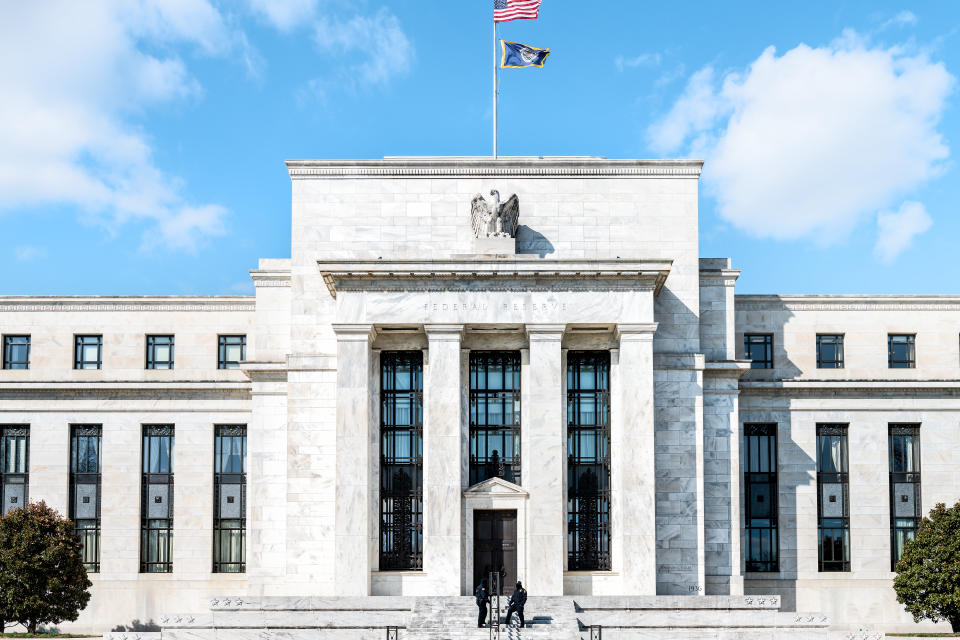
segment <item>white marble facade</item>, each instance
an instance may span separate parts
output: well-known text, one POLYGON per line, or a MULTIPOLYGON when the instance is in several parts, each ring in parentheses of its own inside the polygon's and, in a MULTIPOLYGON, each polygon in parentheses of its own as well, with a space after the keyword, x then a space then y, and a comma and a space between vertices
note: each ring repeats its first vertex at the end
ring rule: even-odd
POLYGON ((210 596, 459 595, 473 592, 473 516, 478 509, 517 511, 517 572, 532 594, 601 596, 781 594, 786 607, 823 611, 839 626, 912 629, 890 590, 885 425, 898 421, 922 423, 923 505, 957 501, 960 415, 960 298, 735 297, 736 271, 728 260, 698 257, 698 162, 547 158, 397 158, 377 161, 289 161, 293 187, 291 258, 262 260, 252 273, 256 296, 148 298, 0 298, 0 334, 32 336, 30 369, 0 371, 0 423, 30 425, 30 495, 67 512, 69 424, 103 424, 102 564, 90 606, 70 629, 92 632, 156 619, 163 612, 196 610, 210 596), (610 351, 611 568, 602 572, 567 569, 566 359, 571 349, 610 351), (379 353, 397 349, 423 352, 423 568, 414 572, 379 568, 379 353), (468 486, 467 364, 471 350, 520 351, 522 484, 496 480, 468 486), (745 421, 779 424, 781 568, 777 574, 746 574, 742 550, 741 439, 745 421), (154 423, 176 424, 173 573, 139 574, 139 426, 154 423), (850 423, 852 571, 840 574, 818 574, 814 427, 824 421, 850 423), (230 423, 248 426, 247 552, 245 574, 212 573, 212 426, 230 423), (493 189, 520 197, 519 228, 515 242, 477 244, 471 226, 470 199, 493 189), (174 371, 144 371, 145 335, 176 334, 177 356, 174 371), (774 333, 774 369, 752 371, 742 357, 744 332, 774 333), (102 370, 72 370, 72 336, 85 333, 104 335, 102 370), (847 335, 846 369, 816 369, 816 333, 835 332, 847 335), (917 334, 917 369, 886 369, 886 333, 917 334), (217 334, 245 334, 248 352, 241 370, 217 370, 217 334))

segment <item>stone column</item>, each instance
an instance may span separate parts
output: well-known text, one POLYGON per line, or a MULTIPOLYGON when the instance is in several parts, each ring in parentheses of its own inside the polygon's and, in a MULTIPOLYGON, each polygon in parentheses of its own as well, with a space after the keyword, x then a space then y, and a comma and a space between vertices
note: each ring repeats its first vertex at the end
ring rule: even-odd
POLYGON ((564 484, 566 480, 564 403, 561 341, 565 325, 526 325, 529 347, 528 374, 524 375, 521 412, 522 484, 529 494, 527 530, 527 576, 521 576, 530 592, 540 595, 563 595, 563 574, 566 551, 566 507, 564 499, 564 484))
POLYGON ((462 486, 461 469, 461 336, 463 325, 428 325, 424 326, 428 341, 428 358, 425 364, 424 383, 424 556, 423 569, 434 589, 433 595, 460 595, 462 570, 461 531, 462 514, 461 509, 462 486))
POLYGON ((653 347, 653 336, 658 324, 621 324, 617 327, 620 340, 616 392, 611 399, 613 412, 617 418, 612 425, 611 444, 614 498, 613 509, 619 512, 614 519, 615 524, 619 521, 620 531, 613 534, 620 537, 620 560, 614 558, 614 566, 620 568, 623 595, 656 595, 656 529, 655 494, 653 347))
POLYGON ((370 411, 370 381, 372 324, 333 324, 337 341, 336 427, 336 462, 335 485, 336 489, 334 573, 336 596, 370 596, 371 549, 369 544, 370 516, 369 499, 370 469, 370 431, 372 427, 370 411))

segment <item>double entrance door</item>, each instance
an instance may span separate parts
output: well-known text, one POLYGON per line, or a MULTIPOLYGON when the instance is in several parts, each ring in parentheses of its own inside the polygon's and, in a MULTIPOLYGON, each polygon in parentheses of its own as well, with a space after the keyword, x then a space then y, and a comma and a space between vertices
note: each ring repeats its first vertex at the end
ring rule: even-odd
POLYGON ((489 584, 489 573, 499 571, 502 588, 501 595, 512 595, 517 579, 517 512, 513 510, 474 510, 474 586, 480 584, 480 580, 487 579, 491 595, 493 595, 493 585, 489 584))

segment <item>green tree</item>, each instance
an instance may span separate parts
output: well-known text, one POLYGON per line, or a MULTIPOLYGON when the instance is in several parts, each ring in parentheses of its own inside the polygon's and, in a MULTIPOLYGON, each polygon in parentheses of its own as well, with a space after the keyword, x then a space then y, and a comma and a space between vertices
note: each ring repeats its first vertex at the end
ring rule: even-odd
POLYGON ((916 623, 926 618, 935 622, 948 620, 954 632, 960 632, 960 501, 949 509, 942 503, 938 503, 926 518, 921 521, 915 539, 905 545, 901 558, 895 568, 897 573, 893 584, 898 600, 913 617, 916 623))
POLYGON ((25 509, 14 509, 0 519, 0 618, 7 623, 16 622, 25 625, 30 633, 35 633, 39 624, 56 624, 64 620, 75 621, 89 600, 91 583, 82 562, 80 537, 74 532, 73 523, 42 502, 30 503, 25 509))

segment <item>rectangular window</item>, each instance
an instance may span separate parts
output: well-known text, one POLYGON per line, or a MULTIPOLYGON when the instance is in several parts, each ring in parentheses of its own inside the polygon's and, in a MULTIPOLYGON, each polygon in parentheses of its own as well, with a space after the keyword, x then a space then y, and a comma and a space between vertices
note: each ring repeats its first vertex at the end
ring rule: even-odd
POLYGON ((241 362, 245 360, 246 335, 219 335, 219 344, 218 369, 238 369, 241 362))
POLYGON ((778 572, 778 491, 777 468, 777 424, 744 424, 744 463, 745 519, 745 550, 746 570, 758 572, 778 572))
POLYGON ((844 368, 844 336, 839 334, 817 334, 817 368, 826 369, 840 369, 844 368))
POLYGON ((471 486, 492 477, 499 477, 515 484, 520 484, 520 353, 513 351, 494 351, 490 352, 470 352, 470 455, 469 482, 471 486))
POLYGON ((610 535, 610 394, 609 382, 610 354, 606 351, 570 351, 567 360, 568 513, 568 569, 572 571, 581 570, 611 570, 610 535))
POLYGON ((83 562, 88 572, 97 573, 100 568, 101 496, 101 478, 102 468, 101 457, 102 429, 100 425, 76 425, 71 425, 70 482, 70 501, 69 516, 81 541, 83 562))
POLYGON ((3 369, 29 369, 30 355, 30 335, 6 335, 3 339, 4 344, 3 349, 3 369))
POLYGON ((2 516, 13 509, 22 508, 27 504, 29 484, 29 427, 25 425, 2 425, 0 429, 0 487, 3 502, 2 516))
POLYGON ((905 543, 914 539, 920 522, 923 516, 921 502, 920 435, 920 426, 916 424, 889 424, 888 428, 891 541, 891 570, 895 570, 895 566, 901 557, 905 543))
POLYGON ((142 483, 140 572, 145 573, 172 573, 173 499, 174 477, 173 473, 174 429, 173 425, 143 425, 142 463, 142 483))
POLYGON ((161 369, 168 370, 174 368, 174 335, 148 335, 146 339, 146 369, 161 369))
POLYGON ((849 490, 848 463, 847 425, 837 424, 817 424, 817 456, 819 559, 819 571, 824 572, 839 572, 850 571, 849 490))
POLYGON ((102 369, 102 335, 77 335, 75 338, 75 358, 74 369, 102 369))
POLYGON ((423 559, 423 416, 422 380, 423 368, 422 352, 418 351, 381 352, 380 459, 380 527, 379 570, 421 570, 423 559))
POLYGON ((909 334, 888 334, 888 368, 915 368, 916 364, 915 357, 915 335, 909 334))
POLYGON ((214 550, 213 573, 245 573, 246 493, 246 465, 247 429, 245 425, 217 425, 215 429, 214 502, 214 550))
POLYGON ((773 368, 773 334, 744 334, 744 354, 745 358, 751 360, 751 369, 769 369, 773 368))

